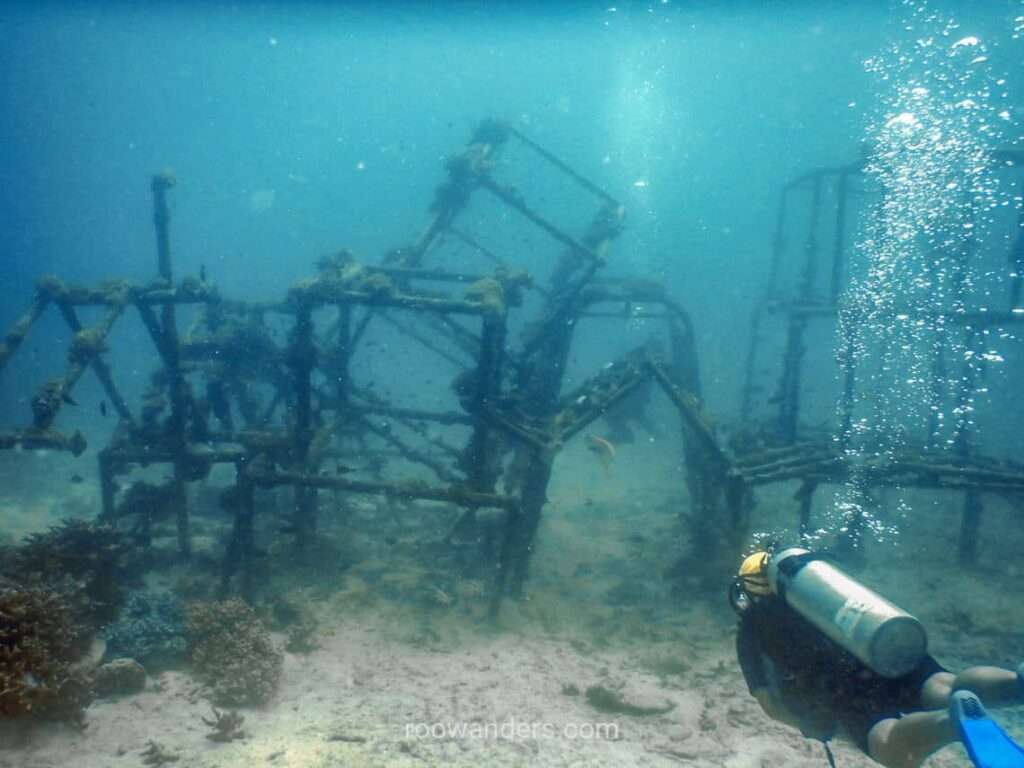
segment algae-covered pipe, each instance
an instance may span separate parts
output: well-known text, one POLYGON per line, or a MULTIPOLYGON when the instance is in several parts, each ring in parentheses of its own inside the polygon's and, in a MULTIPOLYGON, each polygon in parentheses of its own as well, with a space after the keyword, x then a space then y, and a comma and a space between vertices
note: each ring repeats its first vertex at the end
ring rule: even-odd
MULTIPOLYGON (((186 475, 186 441, 185 422, 187 406, 186 385, 180 366, 180 356, 176 320, 176 307, 173 301, 163 303, 161 310, 161 330, 163 359, 167 370, 169 396, 171 409, 168 425, 171 447, 174 458, 174 476, 172 484, 172 492, 175 496, 178 545, 180 554, 187 557, 191 554, 191 543, 189 519, 185 489, 186 475)), ((177 182, 172 171, 165 170, 153 176, 151 186, 153 198, 159 276, 169 289, 173 287, 173 275, 170 250, 169 227, 169 208, 167 202, 167 193, 177 182)))

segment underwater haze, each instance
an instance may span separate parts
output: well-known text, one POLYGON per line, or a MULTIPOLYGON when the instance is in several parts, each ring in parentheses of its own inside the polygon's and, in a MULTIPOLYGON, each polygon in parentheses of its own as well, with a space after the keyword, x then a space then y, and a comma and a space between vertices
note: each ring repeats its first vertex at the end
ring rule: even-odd
MULTIPOLYGON (((1024 650, 1019 595, 1024 423, 1024 0, 525 2, 281 2, 0 2, 0 651, 0 767, 147 765, 486 765, 813 766, 825 758, 759 709, 735 663, 734 618, 725 597, 741 554, 787 545, 820 548, 927 625, 930 651, 950 668, 983 662, 1015 668, 1024 650)), ((836 745, 842 766, 874 765, 854 745, 836 745)), ((964 749, 954 745, 926 765, 967 765, 964 749)), ((999 720, 1020 741, 1024 724, 1019 707, 999 720)))

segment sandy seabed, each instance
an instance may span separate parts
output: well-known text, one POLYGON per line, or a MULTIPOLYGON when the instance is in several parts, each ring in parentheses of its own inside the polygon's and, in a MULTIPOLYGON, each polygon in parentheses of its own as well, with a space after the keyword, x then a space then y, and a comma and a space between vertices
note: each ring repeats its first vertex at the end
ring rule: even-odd
MULTIPOLYGON (((65 727, 22 732, 23 747, 0 752, 0 765, 11 768, 104 767, 143 765, 140 754, 151 739, 159 742, 180 758, 174 765, 210 768, 257 765, 299 768, 338 766, 665 766, 680 765, 755 768, 762 766, 825 766, 823 747, 767 720, 748 695, 730 652, 729 638, 699 640, 680 650, 693 668, 682 675, 657 676, 639 662, 644 652, 596 651, 574 642, 506 634, 466 639, 457 647, 421 648, 392 634, 390 628, 360 621, 346 623, 324 638, 320 649, 308 655, 287 657, 283 684, 274 701, 265 708, 245 710, 246 739, 222 745, 209 741, 201 718, 211 713, 196 684, 185 673, 169 672, 152 679, 145 694, 92 704, 88 712, 88 728, 80 733, 65 727), (590 707, 582 691, 596 683, 620 691, 629 702, 653 707, 675 705, 667 714, 641 717, 602 714, 590 707)), ((865 766, 873 764, 840 742, 833 746, 839 766, 865 766)), ((930 763, 935 766, 967 765, 952 747, 930 763)))
MULTIPOLYGON (((153 675, 141 695, 93 702, 83 732, 65 725, 8 723, 0 732, 0 766, 6 768, 116 768, 143 765, 142 751, 154 740, 175 757, 178 768, 378 766, 718 766, 736 768, 827 766, 823 746, 767 719, 747 692, 733 652, 733 620, 716 595, 694 600, 662 585, 660 557, 678 546, 677 520, 660 505, 659 483, 678 482, 672 466, 640 483, 621 462, 609 479, 582 453, 567 456, 568 467, 552 492, 526 600, 507 603, 497 626, 484 619, 486 596, 427 608, 420 602, 378 598, 355 566, 341 587, 316 605, 318 647, 308 654, 286 654, 281 688, 266 707, 244 709, 246 738, 226 744, 209 741, 202 719, 212 712, 200 686, 184 671, 153 675), (586 689, 600 685, 638 706, 671 709, 658 715, 630 716, 598 712, 587 700, 586 689), (636 601, 606 599, 631 578, 651 585, 636 601)), ((871 572, 873 586, 917 613, 929 628, 933 653, 951 668, 982 662, 1009 665, 1024 657, 1024 610, 1017 594, 1002 587, 1020 579, 1015 555, 1020 541, 996 535, 1016 519, 1015 510, 999 508, 987 518, 989 565, 968 574, 954 568, 957 509, 932 506, 932 513, 909 522, 899 544, 875 548, 872 558, 886 565, 871 572)), ((16 520, 23 530, 42 527, 59 516, 45 499, 16 520)), ((875 765, 839 740, 832 745, 839 768, 875 765)), ((969 765, 962 748, 953 745, 926 763, 934 768, 969 765)), ((1018 737, 1024 737, 1024 717, 1019 709, 999 712, 999 719, 1018 737)), ((426 577, 389 575, 397 585, 405 578, 422 594, 426 577)), ((793 507, 787 493, 780 493, 780 506, 793 507)))

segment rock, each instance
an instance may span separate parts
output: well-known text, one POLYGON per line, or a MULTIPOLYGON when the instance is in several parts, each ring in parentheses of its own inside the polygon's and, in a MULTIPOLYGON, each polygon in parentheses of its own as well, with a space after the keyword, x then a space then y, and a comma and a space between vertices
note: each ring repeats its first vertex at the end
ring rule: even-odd
POLYGON ((663 706, 648 706, 641 702, 626 701, 621 693, 597 684, 587 688, 585 694, 587 702, 597 711, 607 714, 621 714, 636 717, 656 716, 664 714, 674 709, 676 704, 667 701, 663 706))
POLYGON ((142 665, 132 659, 126 658, 121 658, 102 665, 96 669, 94 685, 97 697, 105 697, 136 694, 144 690, 146 682, 146 672, 142 665))

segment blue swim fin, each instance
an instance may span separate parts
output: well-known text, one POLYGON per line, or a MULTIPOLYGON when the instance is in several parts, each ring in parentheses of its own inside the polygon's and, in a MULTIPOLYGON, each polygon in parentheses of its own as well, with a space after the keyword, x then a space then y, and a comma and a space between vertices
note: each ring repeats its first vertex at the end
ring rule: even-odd
POLYGON ((970 691, 962 690, 953 693, 950 700, 950 715, 957 726, 963 743, 974 765, 980 768, 1024 768, 1024 748, 1015 743, 1003 729, 989 717, 979 698, 970 691))

